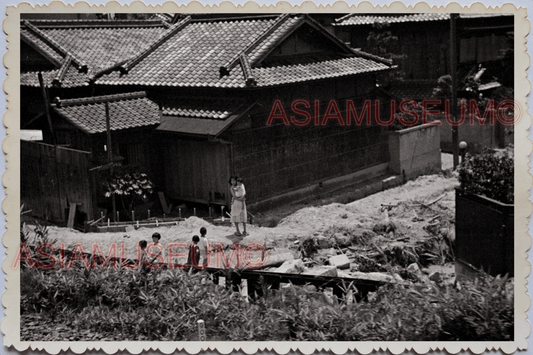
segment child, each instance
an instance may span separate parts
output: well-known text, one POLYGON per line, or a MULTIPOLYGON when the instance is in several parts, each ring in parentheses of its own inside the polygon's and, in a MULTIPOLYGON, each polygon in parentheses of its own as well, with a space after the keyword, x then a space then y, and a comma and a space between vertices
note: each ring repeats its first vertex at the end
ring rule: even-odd
POLYGON ((142 240, 139 242, 139 246, 141 250, 139 262, 139 271, 142 273, 147 273, 148 271, 147 258, 147 254, 146 250, 147 246, 147 242, 146 240, 142 240))
POLYGON ((205 227, 201 227, 200 232, 200 240, 198 244, 198 245, 200 252, 201 261, 200 261, 199 265, 203 267, 207 267, 208 263, 208 258, 209 248, 208 241, 206 237, 206 235, 207 231, 205 227))
POLYGON ((200 241, 200 237, 196 235, 195 234, 192 238, 193 243, 189 246, 189 252, 187 262, 188 267, 189 265, 189 272, 195 272, 195 267, 199 265, 200 257, 200 249, 198 245, 199 241, 200 241))
POLYGON ((160 234, 156 232, 152 236, 152 240, 153 242, 148 249, 148 253, 150 257, 148 262, 149 266, 155 269, 161 268, 164 262, 164 258, 163 254, 164 248, 159 242, 161 238, 160 234))

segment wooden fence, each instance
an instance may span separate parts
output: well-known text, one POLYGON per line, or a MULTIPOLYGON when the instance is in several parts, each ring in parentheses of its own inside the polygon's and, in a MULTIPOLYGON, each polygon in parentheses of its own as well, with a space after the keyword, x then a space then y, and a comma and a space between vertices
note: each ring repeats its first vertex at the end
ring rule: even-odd
POLYGON ((71 203, 76 203, 76 218, 78 222, 88 218, 91 219, 93 214, 93 192, 90 181, 89 170, 91 153, 40 143, 25 141, 21 141, 21 202, 26 210, 32 209, 31 215, 52 222, 66 223, 71 203))

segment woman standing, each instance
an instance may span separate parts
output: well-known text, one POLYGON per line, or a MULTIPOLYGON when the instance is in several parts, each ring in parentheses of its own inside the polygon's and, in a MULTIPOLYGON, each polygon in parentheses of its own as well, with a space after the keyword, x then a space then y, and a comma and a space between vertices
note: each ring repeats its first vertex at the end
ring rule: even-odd
POLYGON ((247 209, 246 211, 245 198, 246 192, 241 178, 233 177, 230 180, 230 190, 232 195, 231 216, 231 222, 235 223, 236 230, 235 235, 237 236, 248 235, 246 231, 247 209), (238 223, 243 223, 243 233, 241 234, 238 223))

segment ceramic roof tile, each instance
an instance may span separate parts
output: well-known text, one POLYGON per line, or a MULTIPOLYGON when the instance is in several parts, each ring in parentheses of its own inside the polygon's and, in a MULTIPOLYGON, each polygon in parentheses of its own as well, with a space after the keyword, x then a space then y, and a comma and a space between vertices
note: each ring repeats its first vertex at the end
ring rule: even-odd
POLYGON ((108 84, 117 83, 129 85, 144 85, 161 86, 170 83, 175 86, 200 86, 211 87, 218 83, 222 86, 227 85, 234 87, 244 87, 244 78, 240 70, 233 70, 230 76, 219 78, 219 67, 231 59, 238 53, 245 49, 248 44, 260 35, 275 20, 269 19, 258 20, 207 22, 193 22, 157 48, 142 61, 132 68, 129 74, 121 76, 117 71, 99 79, 98 84, 108 84), (241 36, 244 32, 247 36, 241 36))
POLYGON ((352 57, 343 59, 323 61, 316 63, 293 65, 279 67, 261 68, 254 68, 253 72, 257 82, 257 86, 272 86, 291 83, 325 79, 346 76, 390 69, 389 65, 375 62, 371 60, 359 57, 352 57))
POLYGON ((80 129, 89 134, 102 133, 106 131, 105 102, 109 102, 109 107, 111 127, 112 131, 151 126, 156 125, 160 123, 158 105, 145 97, 138 97, 139 95, 130 99, 124 98, 120 98, 126 95, 111 95, 90 98, 86 98, 87 102, 79 102, 80 99, 72 100, 63 100, 61 107, 53 106, 54 110, 67 120, 80 129), (78 101, 70 105, 69 101, 78 101), (117 98, 117 100, 107 101, 113 98, 117 98))
POLYGON ((236 99, 220 99, 206 100, 190 98, 183 98, 181 102, 163 103, 163 115, 161 118, 161 123, 156 130, 161 131, 186 134, 199 135, 206 135, 217 136, 227 128, 240 117, 250 108, 243 101, 236 99))
MULTIPOLYGON (((89 86, 88 82, 90 77, 87 73, 81 73, 75 68, 71 65, 67 70, 66 74, 61 84, 61 87, 66 88, 78 87, 83 86, 89 86)), ((39 87, 38 74, 37 72, 24 72, 20 74, 21 85, 26 86, 39 87)), ((53 82, 53 79, 58 75, 59 69, 55 70, 42 72, 43 76, 43 81, 49 85, 53 82)))
POLYGON ((27 30, 21 30, 21 35, 22 39, 30 43, 40 51, 45 53, 45 55, 50 57, 54 60, 59 62, 63 62, 63 55, 44 41, 41 38, 31 31, 27 30))
MULTIPOLYGON (((105 27, 82 27, 83 21, 72 21, 58 28, 49 25, 39 28, 43 33, 52 39, 81 62, 87 64, 91 75, 118 62, 136 55, 149 45, 165 31, 165 27, 138 27, 134 26, 109 28, 105 27)), ((27 33, 34 45, 45 51, 61 62, 64 60, 62 55, 29 31, 22 29, 21 33, 27 33)), ((89 77, 79 72, 80 78, 78 80, 71 78, 71 83, 82 82, 84 86, 89 77)), ((38 81, 28 80, 21 83, 22 85, 39 86, 38 81)), ((32 73, 27 73, 29 78, 37 77, 32 73)), ((103 21, 102 26, 107 25, 103 21)))
MULTIPOLYGON (((377 15, 350 14, 336 20, 335 26, 364 25, 371 25, 376 22, 401 23, 423 22, 434 21, 442 21, 450 19, 450 13, 413 13, 411 14, 399 14, 377 15)), ((513 14, 477 13, 462 13, 458 15, 461 18, 472 18, 493 17, 508 16, 513 14)))

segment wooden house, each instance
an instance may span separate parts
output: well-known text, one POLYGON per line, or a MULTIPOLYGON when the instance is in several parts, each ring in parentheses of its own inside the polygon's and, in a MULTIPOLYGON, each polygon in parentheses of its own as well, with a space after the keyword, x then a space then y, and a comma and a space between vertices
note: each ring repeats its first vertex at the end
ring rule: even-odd
MULTIPOLYGON (((390 61, 350 48, 307 15, 284 14, 230 18, 198 19, 184 18, 166 28, 161 25, 146 27, 159 34, 149 42, 138 43, 139 48, 125 47, 119 51, 112 49, 119 55, 103 64, 92 51, 98 51, 97 44, 81 48, 74 45, 77 39, 62 39, 61 29, 54 29, 51 20, 42 29, 26 21, 22 26, 26 31, 40 33, 41 41, 29 39, 30 47, 47 59, 55 57, 55 66, 44 75, 49 83, 56 78, 79 83, 70 94, 58 87, 60 102, 70 105, 52 109, 63 118, 68 118, 62 111, 79 104, 70 96, 87 97, 97 96, 101 102, 111 95, 142 91, 160 107, 159 124, 154 125, 150 134, 158 149, 151 152, 150 158, 158 159, 151 169, 157 188, 171 198, 200 203, 228 204, 230 196, 227 182, 231 175, 243 176, 247 191, 247 202, 250 207, 269 207, 284 197, 292 199, 333 182, 346 181, 355 182, 386 173, 388 168, 387 128, 376 124, 374 119, 368 124, 343 124, 342 117, 346 117, 346 107, 352 107, 360 114, 366 99, 378 103, 368 107, 369 113, 387 115, 388 97, 375 88, 375 75, 394 68, 390 61), (299 122, 312 117, 307 124, 289 124, 281 118, 280 107, 285 111, 287 118, 299 122), (96 62, 85 73, 83 55, 96 62), (300 112, 291 105, 298 99, 300 112)), ((38 91, 35 69, 31 66, 22 76, 24 89, 38 91)), ((99 28, 99 24, 78 28, 80 37, 99 28)), ((141 142, 147 139, 131 131, 126 136, 133 142, 141 142)), ((121 28, 106 27, 110 36, 121 28)))
MULTIPOLYGON (((398 40, 388 47, 391 53, 404 57, 398 60, 398 70, 403 72, 403 79, 390 85, 385 90, 395 98, 402 100, 408 99, 418 101, 432 99, 434 90, 438 86, 437 79, 451 73, 450 52, 450 14, 442 13, 415 13, 413 14, 349 14, 336 19, 333 25, 336 35, 352 47, 370 51, 368 38, 371 32, 380 33, 387 31, 398 40)), ((513 14, 476 13, 460 13, 456 19, 457 71, 459 98, 476 99, 478 94, 498 100, 513 98, 503 96, 511 94, 514 84, 514 66, 513 45, 514 18, 513 14), (479 82, 475 91, 466 86, 473 77, 479 82)), ((467 141, 469 153, 480 153, 484 147, 500 148, 514 142, 512 127, 506 127, 497 122, 492 125, 477 123, 459 128, 459 140, 467 141)), ((441 128, 441 150, 449 152, 453 152, 452 127, 444 122, 441 128)))
MULTIPOLYGON (((393 54, 405 56, 397 63, 405 79, 392 89, 402 98, 417 99, 426 99, 430 97, 439 77, 450 73, 450 13, 416 13, 414 14, 349 14, 335 20, 334 26, 336 35, 352 47, 370 51, 368 39, 370 32, 378 33, 377 24, 387 24, 381 31, 388 31, 399 40, 389 48, 393 54)), ((458 72, 460 77, 467 75, 472 68, 481 65, 489 70, 484 74, 489 82, 495 77, 503 85, 512 86, 513 71, 512 64, 504 62, 505 48, 510 48, 509 37, 514 27, 514 15, 508 14, 460 13, 456 21, 458 53, 458 72)))

